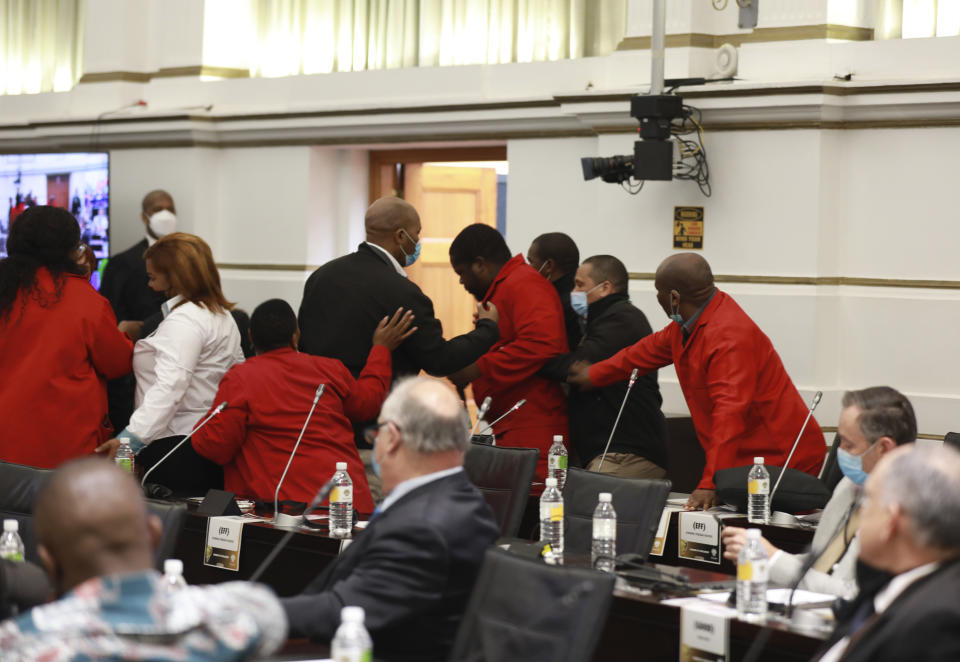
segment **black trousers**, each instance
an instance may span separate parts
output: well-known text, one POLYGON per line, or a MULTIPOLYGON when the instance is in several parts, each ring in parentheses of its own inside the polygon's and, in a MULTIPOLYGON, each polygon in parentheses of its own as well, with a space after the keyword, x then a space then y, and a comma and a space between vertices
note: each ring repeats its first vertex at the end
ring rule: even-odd
MULTIPOLYGON (((147 479, 146 484, 156 483, 169 488, 175 496, 204 496, 209 489, 223 489, 224 480, 222 467, 198 454, 188 440, 156 468, 147 479)), ((155 440, 143 449, 136 457, 136 461, 144 472, 148 471, 185 437, 178 435, 155 440)))

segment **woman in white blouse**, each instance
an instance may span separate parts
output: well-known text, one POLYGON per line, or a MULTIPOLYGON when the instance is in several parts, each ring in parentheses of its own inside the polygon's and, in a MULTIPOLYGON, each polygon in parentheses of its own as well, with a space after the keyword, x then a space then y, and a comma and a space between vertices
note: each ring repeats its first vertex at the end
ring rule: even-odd
MULTIPOLYGON (((172 233, 156 241, 145 253, 146 268, 151 288, 169 297, 162 307, 164 318, 155 332, 136 343, 133 356, 133 369, 137 384, 134 411, 128 425, 117 437, 127 437, 133 450, 145 465, 152 464, 193 428, 211 407, 220 381, 229 368, 243 360, 239 332, 230 312, 234 305, 223 296, 218 272, 209 246, 199 237, 184 233, 172 233), (156 447, 141 457, 140 452, 157 442, 156 447)), ((118 439, 111 439, 98 449, 113 456, 119 444, 118 439)), ((164 464, 178 465, 181 455, 189 454, 190 445, 185 445, 164 464)))

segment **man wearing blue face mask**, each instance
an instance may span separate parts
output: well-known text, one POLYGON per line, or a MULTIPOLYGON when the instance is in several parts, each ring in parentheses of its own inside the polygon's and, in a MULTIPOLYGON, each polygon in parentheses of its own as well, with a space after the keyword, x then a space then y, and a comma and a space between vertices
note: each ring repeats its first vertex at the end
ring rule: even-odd
MULTIPOLYGON (((607 440, 627 391, 627 380, 619 381, 596 390, 586 391, 572 386, 568 398, 571 443, 584 467, 590 470, 630 478, 664 478, 667 461, 666 428, 656 370, 639 377, 628 398, 607 455, 603 456, 607 440)), ((631 304, 628 293, 628 273, 621 260, 609 255, 597 255, 586 259, 576 271, 570 296, 571 306, 586 322, 584 337, 570 353, 549 360, 540 371, 540 375, 558 381, 565 381, 570 367, 576 361, 598 362, 608 358, 653 332, 643 312, 631 304)))
MULTIPOLYGON (((899 446, 913 442, 917 434, 917 425, 912 405, 903 394, 886 385, 844 393, 838 427, 839 446, 836 459, 844 475, 823 511, 809 554, 790 554, 778 549, 761 537, 762 542, 770 559, 769 576, 772 582, 783 585, 792 585, 803 567, 810 566, 798 587, 851 599, 857 593, 856 568, 859 546, 857 530, 863 485, 882 457, 899 446)), ((746 537, 744 528, 726 527, 723 531, 724 556, 735 562, 746 537)))
MULTIPOLYGON (((476 329, 448 341, 444 339, 441 322, 436 318, 431 300, 406 275, 402 267, 413 265, 420 253, 421 221, 416 209, 406 201, 395 197, 385 197, 377 200, 367 209, 364 220, 366 239, 355 252, 335 259, 317 269, 306 282, 298 317, 301 334, 299 349, 310 354, 339 359, 356 378, 363 369, 372 345, 372 334, 382 318, 401 308, 413 312, 416 331, 393 352, 392 370, 394 379, 417 374, 422 370, 434 376, 447 376, 471 364, 488 351, 499 338, 497 309, 491 304, 478 306, 476 329)), ((376 500, 379 482, 370 467, 370 451, 362 432, 370 422, 355 425, 355 439, 368 470, 368 478, 376 500)))

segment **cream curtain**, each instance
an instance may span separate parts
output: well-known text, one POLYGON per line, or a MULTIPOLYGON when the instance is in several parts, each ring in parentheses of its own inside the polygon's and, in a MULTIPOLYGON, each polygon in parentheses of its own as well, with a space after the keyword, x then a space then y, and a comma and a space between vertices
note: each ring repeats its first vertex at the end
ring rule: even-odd
POLYGON ((81 74, 84 31, 85 0, 0 0, 0 93, 16 94, 71 90, 81 74))
POLYGON ((609 54, 624 36, 627 0, 253 0, 255 42, 250 65, 251 75, 276 76, 408 67, 543 61, 609 54))

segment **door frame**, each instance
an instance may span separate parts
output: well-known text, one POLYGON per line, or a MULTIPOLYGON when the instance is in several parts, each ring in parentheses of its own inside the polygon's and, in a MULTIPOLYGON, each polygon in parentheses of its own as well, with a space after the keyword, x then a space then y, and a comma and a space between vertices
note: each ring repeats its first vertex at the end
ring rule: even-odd
POLYGON ((443 148, 417 148, 390 150, 375 150, 370 152, 369 167, 369 204, 383 196, 384 187, 389 186, 398 197, 403 197, 403 183, 396 166, 408 163, 492 161, 507 161, 507 145, 480 146, 443 148))

